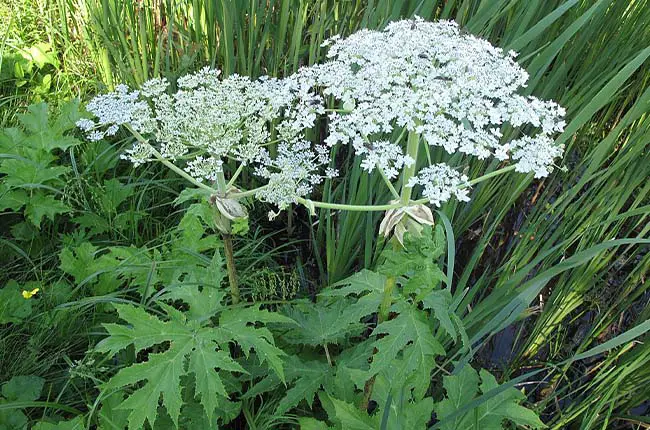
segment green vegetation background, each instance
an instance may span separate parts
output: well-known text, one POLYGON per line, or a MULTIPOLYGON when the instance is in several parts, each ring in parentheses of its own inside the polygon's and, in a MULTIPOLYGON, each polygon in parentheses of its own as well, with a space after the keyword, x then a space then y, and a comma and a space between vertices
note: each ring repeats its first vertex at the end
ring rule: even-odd
MULTIPOLYGON (((459 315, 470 338, 480 340, 473 362, 506 381, 537 368, 553 369, 534 376, 527 402, 550 428, 641 428, 649 423, 650 353, 648 335, 607 343, 650 319, 649 267, 650 193, 650 5, 647 1, 611 0, 437 0, 421 1, 263 0, 9 0, 0 4, 0 199, 0 385, 0 428, 21 428, 28 422, 74 417, 78 413, 96 409, 97 385, 117 368, 114 362, 85 354, 106 336, 101 324, 118 321, 110 303, 132 303, 156 313, 156 288, 178 270, 191 268, 197 277, 222 264, 213 257, 221 245, 198 213, 186 215, 189 204, 173 205, 184 184, 179 178, 155 165, 137 171, 119 160, 120 150, 129 143, 127 138, 93 144, 81 142, 72 127, 79 110, 69 99, 85 100, 122 82, 135 86, 154 76, 173 78, 208 64, 230 73, 280 76, 323 59, 322 41, 333 34, 349 34, 362 27, 381 28, 387 21, 417 15, 430 19, 454 19, 469 31, 503 47, 520 52, 519 61, 531 75, 528 93, 556 100, 567 108, 568 129, 557 139, 567 147, 562 167, 542 181, 511 175, 476 187, 469 204, 450 203, 440 210, 453 224, 454 247, 445 260, 460 298, 459 315), (564 360, 603 345, 602 353, 574 363, 564 360), (20 397, 11 384, 34 388, 20 397), (40 290, 28 300, 19 293, 40 290)), ((266 210, 257 203, 251 210, 251 229, 236 239, 236 261, 247 301, 273 304, 316 295, 323 287, 377 264, 379 215, 320 211, 317 224, 300 207, 271 223, 265 220, 266 210)), ((323 197, 363 204, 383 198, 373 185, 380 179, 361 175, 348 154, 339 154, 346 179, 323 186, 323 197)), ((274 413, 281 396, 266 394, 243 401, 242 421, 250 428, 292 428, 294 416, 274 413)), ((135 350, 122 359, 136 361, 135 350)), ((485 170, 479 161, 468 169, 485 170)), ((293 413, 305 415, 306 403, 293 413)))

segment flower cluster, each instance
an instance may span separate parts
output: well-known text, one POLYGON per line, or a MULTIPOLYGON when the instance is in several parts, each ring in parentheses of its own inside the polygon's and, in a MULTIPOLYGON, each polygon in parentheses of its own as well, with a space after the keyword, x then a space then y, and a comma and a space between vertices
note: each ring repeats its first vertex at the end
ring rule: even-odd
MULTIPOLYGON (((451 21, 427 22, 417 18, 391 23, 382 31, 362 30, 345 39, 337 37, 327 41, 329 62, 299 71, 302 79, 322 89, 324 95, 333 97, 349 108, 329 113, 330 129, 326 144, 351 143, 357 154, 365 158, 362 166, 369 171, 380 167, 389 178, 396 176, 398 168, 411 162, 400 146, 389 144, 387 139, 403 128, 421 135, 427 144, 444 148, 448 154, 461 153, 484 159, 492 156, 502 160, 516 160, 516 170, 525 173, 533 172, 536 177, 547 176, 555 159, 562 154, 562 148, 555 145, 551 136, 564 128, 564 109, 553 102, 522 96, 517 93, 526 83, 529 75, 515 61, 515 52, 506 53, 488 42, 460 32, 458 25, 451 21), (504 144, 502 131, 506 124, 521 132, 529 133, 504 144)), ((419 181, 432 176, 422 172, 419 181)))
POLYGON ((304 131, 313 127, 317 118, 324 113, 322 97, 297 81, 271 79, 267 77, 255 80, 236 75, 221 80, 217 70, 205 68, 198 72, 178 78, 176 92, 169 94, 170 83, 163 79, 154 79, 145 83, 140 90, 130 91, 124 86, 119 86, 114 92, 96 97, 86 107, 97 120, 83 119, 77 125, 88 133, 90 140, 96 140, 114 134, 120 125, 126 125, 139 136, 138 141, 123 154, 124 158, 138 165, 151 161, 157 155, 163 159, 182 164, 185 171, 199 182, 216 181, 225 160, 235 160, 241 163, 256 165, 255 171, 270 183, 258 197, 283 209, 299 197, 307 195, 322 177, 317 171, 329 162, 329 151, 324 145, 312 145, 304 139, 304 131), (277 144, 279 157, 272 159, 266 147, 271 143, 277 144), (272 136, 271 123, 278 136, 272 136))
POLYGON ((458 201, 470 201, 468 194, 469 188, 468 177, 461 174, 444 163, 439 163, 424 168, 420 170, 418 175, 411 178, 406 186, 411 188, 417 185, 423 186, 422 195, 428 199, 434 205, 438 207, 443 203, 449 200, 453 194, 458 201))
MULTIPOLYGON (((331 148, 348 143, 359 158, 362 168, 369 172, 379 169, 388 181, 397 178, 402 169, 415 163, 414 157, 404 151, 404 133, 417 134, 427 145, 443 148, 446 153, 513 161, 516 171, 541 177, 548 175, 564 148, 554 144, 553 135, 564 129, 564 110, 554 102, 518 94, 526 84, 529 75, 515 62, 515 52, 506 53, 484 40, 465 34, 451 21, 426 22, 418 18, 391 23, 382 31, 362 30, 346 38, 333 37, 324 44, 329 46, 327 62, 301 69, 293 75, 282 79, 266 77, 255 80, 236 75, 221 79, 218 71, 208 68, 177 79, 173 93, 166 79, 153 79, 134 92, 121 85, 112 93, 96 97, 86 107, 96 118, 81 120, 78 124, 93 141, 115 134, 120 126, 127 126, 139 139, 123 156, 137 165, 156 159, 163 159, 177 164, 197 181, 217 181, 225 161, 234 160, 252 167, 253 172, 267 183, 256 196, 283 209, 309 195, 324 178, 336 176, 338 171, 329 165, 331 148), (312 142, 306 132, 321 123, 327 125, 327 133, 322 142, 312 142), (326 101, 334 100, 340 109, 326 109, 326 101)), ((468 200, 468 179, 445 164, 436 164, 422 169, 404 185, 421 187, 423 195, 436 207, 453 196, 460 200, 468 200)))

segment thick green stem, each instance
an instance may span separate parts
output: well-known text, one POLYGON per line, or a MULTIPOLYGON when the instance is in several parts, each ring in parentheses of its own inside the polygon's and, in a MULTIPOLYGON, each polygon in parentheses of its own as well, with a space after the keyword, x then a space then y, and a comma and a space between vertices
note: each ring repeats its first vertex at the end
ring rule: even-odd
POLYGON ((384 286, 383 298, 379 308, 378 319, 378 324, 382 323, 388 319, 392 302, 392 297, 393 293, 396 283, 396 278, 393 276, 389 276, 386 280, 384 286))
MULTIPOLYGON (((232 223, 221 214, 216 214, 222 218, 222 225, 226 228, 220 232, 223 240, 225 257, 231 295, 232 304, 238 304, 240 300, 240 293, 238 285, 237 274, 234 259, 234 250, 232 236, 230 233, 230 224, 232 223)), ((222 170, 218 175, 217 180, 217 189, 222 196, 225 196, 227 188, 227 184, 222 170)))
POLYGON ((227 270, 229 281, 232 304, 238 304, 240 300, 240 293, 238 285, 237 276, 235 266, 233 249, 232 235, 227 233, 222 233, 222 237, 224 244, 224 249, 225 253, 227 270))
POLYGON ((402 173, 403 175, 400 202, 405 206, 409 204, 413 187, 407 187, 409 180, 414 176, 416 168, 418 152, 419 148, 420 136, 412 130, 408 135, 407 146, 407 155, 411 157, 414 161, 411 165, 404 168, 402 173))

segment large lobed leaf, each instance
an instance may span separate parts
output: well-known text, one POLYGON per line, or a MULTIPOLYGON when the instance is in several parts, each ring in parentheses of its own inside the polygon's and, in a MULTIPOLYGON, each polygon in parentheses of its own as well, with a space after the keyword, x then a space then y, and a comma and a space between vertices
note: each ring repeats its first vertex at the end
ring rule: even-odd
POLYGON ((192 374, 195 381, 195 390, 209 420, 214 416, 215 410, 222 402, 226 402, 228 396, 217 370, 246 373, 244 369, 230 357, 230 353, 220 348, 218 331, 187 320, 183 314, 171 308, 166 309, 171 318, 166 322, 149 314, 140 308, 128 305, 115 305, 119 315, 129 325, 104 324, 109 336, 97 345, 97 350, 114 354, 130 345, 135 346, 136 352, 146 350, 156 345, 169 344, 167 349, 159 353, 149 353, 146 361, 122 369, 102 387, 108 392, 139 383, 139 387, 114 409, 126 409, 131 411, 128 416, 129 429, 140 429, 147 421, 154 429, 158 414, 159 398, 177 427, 183 401, 181 393, 181 377, 192 374))

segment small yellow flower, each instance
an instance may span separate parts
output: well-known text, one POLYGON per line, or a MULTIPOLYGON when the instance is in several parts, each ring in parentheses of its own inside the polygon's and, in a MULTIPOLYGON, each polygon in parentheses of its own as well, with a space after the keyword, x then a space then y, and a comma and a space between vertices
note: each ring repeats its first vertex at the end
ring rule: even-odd
POLYGON ((30 291, 24 290, 22 291, 22 295, 25 299, 29 299, 40 291, 40 289, 38 288, 34 288, 34 289, 30 291))

